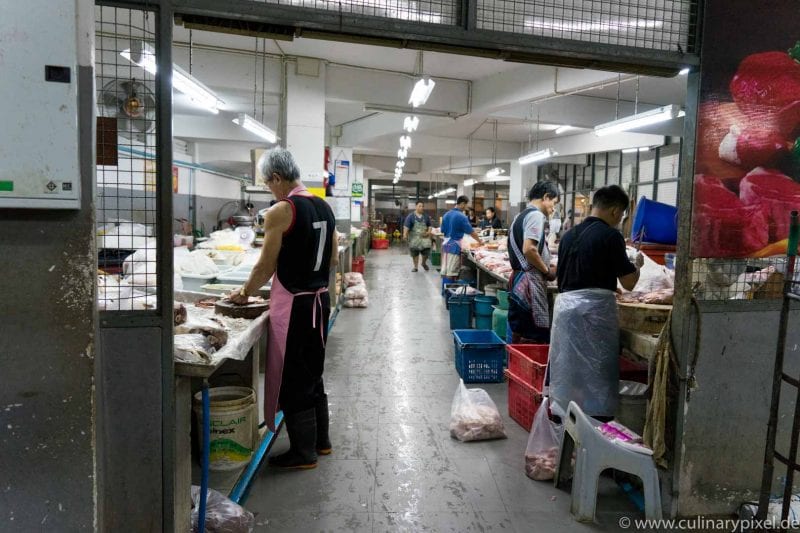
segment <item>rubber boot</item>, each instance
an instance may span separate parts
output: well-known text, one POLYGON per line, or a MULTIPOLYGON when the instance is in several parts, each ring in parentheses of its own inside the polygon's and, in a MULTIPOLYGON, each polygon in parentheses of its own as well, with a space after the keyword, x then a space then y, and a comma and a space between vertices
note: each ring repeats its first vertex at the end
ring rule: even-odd
POLYGON ((332 453, 332 446, 329 435, 329 407, 327 399, 327 394, 323 394, 317 401, 315 406, 316 418, 316 450, 319 455, 328 455, 332 453))
POLYGON ((280 455, 270 457, 268 462, 271 467, 290 469, 309 469, 317 467, 316 438, 316 416, 314 408, 296 413, 285 415, 285 423, 290 443, 290 450, 280 455))

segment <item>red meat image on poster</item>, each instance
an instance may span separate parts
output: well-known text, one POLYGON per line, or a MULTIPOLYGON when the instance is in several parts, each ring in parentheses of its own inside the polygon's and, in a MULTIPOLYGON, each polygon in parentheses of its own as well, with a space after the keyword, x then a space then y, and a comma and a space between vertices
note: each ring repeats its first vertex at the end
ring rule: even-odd
MULTIPOLYGON (((790 211, 800 208, 800 40, 800 24, 792 22, 799 27, 792 33, 780 33, 768 37, 739 35, 733 46, 726 38, 703 48, 703 63, 717 65, 702 77, 698 116, 693 209, 692 256, 709 258, 764 257, 786 253, 790 211)), ((785 2, 789 19, 796 20, 796 2, 785 2)))

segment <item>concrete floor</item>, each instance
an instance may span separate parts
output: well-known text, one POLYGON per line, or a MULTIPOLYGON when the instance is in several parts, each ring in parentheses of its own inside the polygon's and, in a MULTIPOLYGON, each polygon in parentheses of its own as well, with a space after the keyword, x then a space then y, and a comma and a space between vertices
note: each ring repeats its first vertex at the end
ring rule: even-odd
MULTIPOLYGON (((321 457, 316 470, 281 472, 262 466, 244 506, 256 514, 257 531, 302 532, 467 531, 568 532, 595 531, 625 531, 617 526, 620 516, 643 517, 611 481, 602 477, 596 524, 579 524, 569 514, 570 494, 553 488, 552 483, 532 481, 525 476, 523 456, 529 434, 508 416, 506 383, 470 385, 488 390, 503 416, 508 439, 464 444, 449 437, 450 405, 459 380, 453 364, 453 345, 447 312, 439 293, 439 275, 437 271, 411 273, 411 262, 403 248, 370 251, 365 267, 370 307, 366 309, 343 309, 337 317, 328 342, 325 376, 331 412, 332 456, 321 457)), ((289 446, 285 434, 280 435, 272 451, 278 454, 289 446)))

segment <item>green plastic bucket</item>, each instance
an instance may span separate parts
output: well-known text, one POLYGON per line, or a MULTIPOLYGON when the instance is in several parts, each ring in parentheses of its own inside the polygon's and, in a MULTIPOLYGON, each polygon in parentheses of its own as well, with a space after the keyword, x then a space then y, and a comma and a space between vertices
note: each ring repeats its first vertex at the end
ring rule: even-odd
POLYGON ((432 251, 430 257, 432 266, 436 267, 440 267, 441 265, 441 252, 437 251, 432 251))
POLYGON ((508 310, 508 292, 504 290, 498 290, 496 296, 498 300, 499 304, 498 305, 500 309, 504 310, 508 310))

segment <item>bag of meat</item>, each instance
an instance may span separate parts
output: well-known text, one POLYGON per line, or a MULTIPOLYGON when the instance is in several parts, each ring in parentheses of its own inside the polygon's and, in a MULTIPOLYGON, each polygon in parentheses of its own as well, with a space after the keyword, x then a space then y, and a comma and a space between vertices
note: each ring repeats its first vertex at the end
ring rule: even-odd
POLYGON ((451 437, 455 438, 462 442, 506 438, 503 422, 498 409, 486 391, 482 389, 467 389, 461 380, 453 400, 451 409, 450 430, 451 437))
POLYGON ((561 439, 563 435, 563 425, 553 423, 549 417, 549 398, 545 397, 537 411, 533 422, 525 454, 525 470, 528 477, 535 480, 546 481, 554 478, 561 439))

